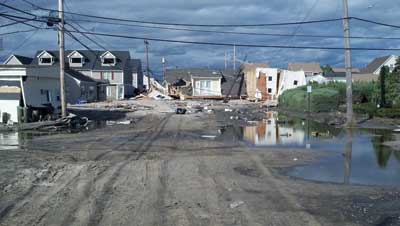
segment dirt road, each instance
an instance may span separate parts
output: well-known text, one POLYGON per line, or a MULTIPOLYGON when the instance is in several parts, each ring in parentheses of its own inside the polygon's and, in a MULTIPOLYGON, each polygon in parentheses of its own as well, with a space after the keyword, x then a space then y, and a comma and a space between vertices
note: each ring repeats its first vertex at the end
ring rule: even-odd
POLYGON ((315 183, 290 178, 279 172, 288 167, 314 160, 319 154, 304 150, 251 148, 235 137, 241 135, 232 133, 230 138, 216 139, 205 138, 201 135, 218 133, 221 122, 217 122, 215 115, 202 113, 185 115, 176 115, 172 113, 157 114, 139 114, 132 125, 116 125, 76 134, 62 134, 33 138, 17 149, 0 151, 0 225, 91 225, 135 225, 139 226, 186 225, 311 225, 400 225, 399 190, 374 187, 362 187, 315 183))

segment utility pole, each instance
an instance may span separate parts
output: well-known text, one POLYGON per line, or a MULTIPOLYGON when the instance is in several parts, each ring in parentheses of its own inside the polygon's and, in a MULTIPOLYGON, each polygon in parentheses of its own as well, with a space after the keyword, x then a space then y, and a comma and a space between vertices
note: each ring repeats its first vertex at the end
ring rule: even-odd
POLYGON ((236 68, 236 46, 234 43, 233 50, 233 69, 235 72, 236 68))
POLYGON ((227 54, 225 50, 225 56, 224 60, 225 70, 227 70, 227 54))
POLYGON ((166 62, 165 57, 162 57, 163 72, 163 78, 165 81, 166 71, 166 67, 165 66, 166 62))
POLYGON ((149 69, 150 71, 149 63, 148 48, 149 43, 148 40, 144 40, 145 47, 146 57, 146 74, 148 82, 148 90, 149 92, 151 87, 150 84, 151 84, 150 81, 150 74, 149 69))
POLYGON ((58 36, 59 47, 60 77, 60 89, 61 109, 61 114, 63 118, 67 116, 66 92, 65 89, 65 62, 64 58, 65 52, 64 54, 65 49, 64 38, 64 19, 63 4, 64 4, 63 0, 58 0, 58 4, 59 18, 60 19, 58 36))
POLYGON ((346 79, 346 88, 347 106, 347 110, 346 115, 347 121, 346 123, 348 127, 351 127, 354 123, 353 118, 353 114, 352 81, 352 63, 351 59, 350 40, 350 27, 349 23, 348 0, 343 0, 344 19, 343 24, 344 28, 345 48, 345 57, 346 79))

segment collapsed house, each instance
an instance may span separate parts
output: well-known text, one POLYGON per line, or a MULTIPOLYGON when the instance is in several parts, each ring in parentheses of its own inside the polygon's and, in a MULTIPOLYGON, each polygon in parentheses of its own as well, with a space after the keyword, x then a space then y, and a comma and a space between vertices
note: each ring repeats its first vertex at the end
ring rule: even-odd
POLYGON ((230 98, 242 98, 246 96, 244 77, 243 75, 238 75, 237 72, 229 70, 194 69, 171 69, 167 70, 166 69, 165 80, 163 84, 168 93, 169 96, 182 99, 222 99, 227 96, 230 98))
POLYGON ((248 100, 266 101, 268 105, 277 105, 278 98, 284 91, 306 85, 306 77, 304 71, 295 71, 283 70, 275 68, 271 68, 266 64, 267 67, 262 67, 262 64, 247 64, 243 65, 246 83, 248 98, 248 100))

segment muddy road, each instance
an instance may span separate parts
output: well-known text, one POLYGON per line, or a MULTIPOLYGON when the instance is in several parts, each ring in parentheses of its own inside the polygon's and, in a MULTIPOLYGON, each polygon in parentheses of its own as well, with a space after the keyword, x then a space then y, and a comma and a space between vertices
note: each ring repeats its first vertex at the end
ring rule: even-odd
POLYGON ((204 135, 215 134, 224 122, 214 114, 201 113, 184 115, 170 113, 152 114, 134 116, 132 125, 115 125, 75 134, 62 134, 36 137, 13 149, 0 151, 0 226, 17 225, 91 225, 135 225, 139 226, 174 225, 260 225, 400 225, 400 213, 399 190, 395 188, 373 187, 318 183, 290 178, 283 173, 286 168, 316 160, 321 154, 309 150, 262 148, 250 147, 239 139, 240 134, 231 134, 227 137, 212 139, 204 135))

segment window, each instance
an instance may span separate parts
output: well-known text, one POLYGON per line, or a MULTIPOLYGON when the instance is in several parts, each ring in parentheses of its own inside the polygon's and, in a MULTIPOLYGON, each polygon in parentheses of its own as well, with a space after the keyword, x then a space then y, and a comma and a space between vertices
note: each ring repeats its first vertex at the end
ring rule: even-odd
POLYGON ((204 81, 200 81, 200 89, 205 89, 209 90, 211 87, 211 81, 205 80, 204 81))
POLYGON ((268 81, 272 81, 273 79, 272 75, 271 77, 270 75, 268 78, 268 81))
POLYGON ((51 64, 52 62, 52 58, 48 57, 42 57, 44 58, 40 58, 40 63, 43 64, 51 64))
POLYGON ((77 64, 82 64, 82 58, 78 58, 74 57, 76 58, 71 58, 70 61, 70 63, 77 64))
POLYGON ((272 93, 272 88, 268 88, 268 93, 272 93))
POLYGON ((295 79, 293 84, 296 86, 298 85, 298 81, 296 80, 295 79))
POLYGON ((113 58, 103 58, 103 64, 115 64, 115 59, 113 58))
POLYGON ((109 80, 109 81, 113 80, 112 76, 112 72, 103 72, 103 79, 105 80, 109 80))

